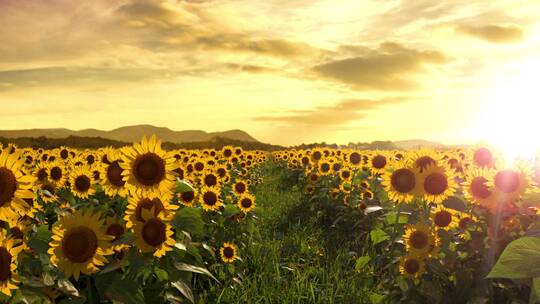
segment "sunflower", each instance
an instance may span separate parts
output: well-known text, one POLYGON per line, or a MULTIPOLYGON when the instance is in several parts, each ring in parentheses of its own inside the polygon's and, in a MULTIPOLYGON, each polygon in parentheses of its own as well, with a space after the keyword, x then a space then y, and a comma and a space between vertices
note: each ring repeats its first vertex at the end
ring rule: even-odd
MULTIPOLYGON (((126 224, 124 220, 120 218, 114 217, 108 217, 105 222, 105 233, 110 236, 115 237, 110 242, 114 242, 121 238, 126 232, 126 224)), ((130 247, 128 244, 120 244, 118 245, 113 245, 112 248, 114 251, 119 252, 130 247)))
POLYGON ((65 215, 56 222, 52 229, 53 235, 48 252, 51 256, 51 262, 61 270, 68 278, 73 276, 77 281, 81 273, 89 275, 99 271, 99 266, 103 266, 107 261, 105 256, 114 253, 110 248, 110 242, 114 237, 107 235, 100 217, 100 213, 94 213, 89 210, 76 210, 74 213, 65 215))
POLYGON ((41 162, 37 164, 32 173, 35 178, 37 183, 42 183, 46 182, 49 176, 49 172, 48 167, 46 164, 47 163, 41 163, 41 162))
POLYGON ((480 205, 487 206, 491 205, 491 201, 494 199, 493 192, 493 188, 490 184, 489 181, 493 179, 493 175, 491 171, 487 169, 483 168, 474 168, 466 172, 465 181, 461 184, 464 191, 464 195, 467 200, 480 205))
POLYGON ((432 165, 428 165, 420 175, 420 185, 424 200, 428 202, 441 203, 447 198, 455 193, 458 184, 455 181, 453 171, 442 165, 436 166, 432 165))
POLYGON ((497 167, 498 158, 499 158, 495 150, 491 148, 486 145, 480 145, 472 151, 472 161, 473 165, 481 168, 485 168, 489 169, 497 167))
POLYGON ((352 175, 352 170, 348 167, 342 167, 339 172, 339 176, 342 181, 349 181, 352 179, 353 173, 352 175))
POLYGON ((395 165, 393 170, 385 172, 382 177, 382 184, 386 189, 389 199, 397 203, 404 203, 411 202, 415 198, 419 186, 418 175, 419 172, 417 168, 407 165, 403 162, 400 162, 395 165))
POLYGON ((233 186, 234 193, 239 196, 242 195, 248 191, 248 187, 246 181, 242 180, 236 180, 235 184, 233 186))
POLYGON ((402 257, 400 261, 400 272, 404 277, 409 278, 420 278, 425 271, 425 262, 419 256, 409 254, 409 255, 402 257))
POLYGON ((130 228, 138 222, 142 222, 144 220, 142 215, 143 211, 154 210, 154 216, 156 216, 160 213, 163 213, 160 215, 168 220, 174 215, 176 211, 179 207, 168 202, 161 197, 145 197, 134 195, 129 197, 128 201, 128 205, 125 214, 124 219, 126 223, 127 228, 130 228))
POLYGON ((406 229, 404 239, 405 239, 407 251, 412 254, 419 256, 426 256, 433 252, 437 244, 437 239, 432 231, 429 226, 421 223, 413 225, 408 225, 406 229))
POLYGON ((234 148, 231 146, 224 146, 221 151, 221 155, 225 158, 227 159, 233 156, 233 152, 234 148))
POLYGON ((256 203, 255 202, 255 197, 248 193, 246 193, 239 197, 237 205, 240 210, 244 213, 247 213, 251 211, 255 208, 256 203))
POLYGON ((318 162, 318 170, 321 174, 325 176, 331 174, 331 166, 330 162, 326 159, 325 159, 318 162))
POLYGON ((20 283, 21 279, 16 272, 17 266, 16 262, 17 262, 19 253, 23 250, 23 246, 17 246, 16 244, 18 241, 12 238, 8 238, 4 232, 0 232, 0 292, 1 292, 8 296, 11 296, 11 291, 17 289, 17 284, 20 283))
POLYGON ((68 176, 64 167, 59 161, 55 161, 48 165, 48 171, 49 175, 48 178, 50 182, 54 183, 57 187, 61 187, 65 185, 64 184, 68 176))
POLYGON ((221 258, 224 263, 233 263, 234 261, 238 259, 238 251, 237 246, 229 242, 225 242, 221 248, 220 249, 220 254, 221 258))
POLYGON ((106 162, 103 162, 100 168, 101 174, 101 183, 103 190, 108 196, 113 197, 118 196, 122 197, 126 197, 128 193, 128 190, 125 185, 126 183, 122 176, 123 170, 120 165, 121 161, 120 156, 118 151, 115 150, 111 150, 106 153, 102 154, 106 158, 106 162))
POLYGON ((142 209, 141 214, 143 221, 137 221, 133 227, 136 238, 136 243, 139 250, 144 253, 149 252, 153 252, 153 255, 159 258, 165 255, 167 251, 171 251, 176 242, 173 237, 174 233, 170 224, 168 224, 163 212, 156 212, 154 208, 149 209, 142 209))
POLYGON ((382 174, 389 163, 389 160, 386 154, 382 153, 377 153, 373 155, 372 155, 369 160, 368 166, 372 174, 382 174))
POLYGON ((206 187, 201 190, 199 197, 202 206, 205 211, 217 211, 223 204, 222 200, 220 198, 220 189, 216 187, 206 187))
POLYGON ((219 187, 221 183, 221 179, 218 174, 212 171, 208 170, 206 170, 202 175, 201 182, 202 180, 203 186, 208 187, 212 187, 217 186, 219 187))
POLYGON ((457 215, 457 212, 452 209, 446 208, 440 205, 431 210, 431 217, 432 223, 435 228, 440 229, 448 230, 457 227, 459 219, 457 215))
POLYGON ((182 205, 186 206, 191 207, 195 205, 195 200, 196 196, 194 191, 184 191, 186 192, 179 193, 177 194, 178 200, 182 205))
POLYGON ((354 167, 359 167, 361 164, 362 160, 362 156, 357 152, 355 151, 348 154, 348 163, 354 167))
POLYGON ((27 212, 30 207, 25 200, 29 200, 34 198, 34 194, 31 190, 35 179, 32 175, 25 175, 23 169, 24 163, 24 159, 19 157, 20 152, 9 153, 8 149, 3 149, 0 155, 0 218, 14 218, 27 212))
POLYGON ((80 166, 78 167, 72 168, 72 172, 71 172, 69 181, 72 193, 75 196, 82 199, 86 199, 92 195, 96 192, 94 188, 95 183, 92 172, 88 166, 80 166))
POLYGON ((40 198, 46 203, 50 203, 56 201, 58 198, 57 193, 57 189, 56 184, 55 184, 51 182, 47 181, 39 185, 38 193, 40 194, 40 198))
POLYGON ((430 166, 434 166, 439 164, 441 157, 437 152, 429 149, 423 149, 410 153, 409 157, 412 161, 414 166, 422 173, 430 166))
POLYGON ((166 152, 161 149, 161 141, 156 139, 154 134, 148 141, 145 135, 140 143, 134 143, 132 147, 123 148, 121 159, 123 160, 119 164, 123 170, 122 175, 127 187, 130 192, 142 196, 155 196, 168 195, 168 200, 172 195, 172 189, 175 185, 176 179, 173 172, 175 168, 175 163, 174 152, 166 152))
POLYGON ((531 173, 529 169, 525 165, 521 164, 515 168, 499 170, 494 174, 491 185, 497 200, 513 201, 521 197, 525 192, 531 183, 530 179, 531 173))

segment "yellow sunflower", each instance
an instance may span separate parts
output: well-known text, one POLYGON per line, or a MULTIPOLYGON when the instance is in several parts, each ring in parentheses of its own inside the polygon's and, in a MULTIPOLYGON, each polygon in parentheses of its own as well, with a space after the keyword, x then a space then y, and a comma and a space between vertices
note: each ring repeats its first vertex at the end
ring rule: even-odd
POLYGON ((237 246, 229 242, 225 242, 221 248, 220 249, 220 255, 223 262, 228 263, 232 263, 236 260, 238 259, 238 251, 237 246))
POLYGON ((418 178, 419 173, 418 169, 412 166, 408 166, 405 162, 399 162, 394 165, 394 169, 385 172, 382 177, 382 184, 385 188, 388 194, 389 199, 397 203, 404 203, 411 202, 417 194, 418 190, 420 184, 418 178))
POLYGON ((205 211, 215 211, 219 210, 223 203, 220 197, 220 189, 216 187, 206 187, 201 190, 201 191, 199 195, 199 200, 202 206, 205 211))
POLYGON ((409 278, 420 278, 425 271, 425 264, 424 260, 419 257, 415 255, 410 255, 410 254, 401 258, 400 263, 400 272, 404 277, 409 278))
POLYGON ((125 185, 126 183, 122 176, 123 170, 120 165, 122 161, 120 158, 120 153, 116 150, 110 150, 102 155, 107 159, 105 163, 104 161, 100 167, 101 174, 101 183, 104 191, 108 196, 113 197, 118 196, 122 197, 126 197, 128 193, 128 190, 125 185))
POLYGON ((368 168, 370 169, 370 170, 372 174, 379 174, 383 173, 388 165, 389 165, 390 161, 387 154, 382 152, 378 152, 374 154, 369 158, 368 168))
MULTIPOLYGON (((124 220, 120 218, 114 217, 108 217, 105 222, 105 233, 113 238, 110 242, 114 242, 121 238, 125 234, 126 230, 126 224, 124 220)), ((130 247, 128 244, 121 244, 112 246, 112 249, 117 252, 119 252, 130 247)))
POLYGON ((493 175, 491 171, 485 168, 475 168, 466 171, 465 180, 461 185, 464 191, 464 195, 467 200, 474 203, 488 207, 490 205, 493 198, 493 187, 491 186, 489 181, 493 180, 493 175))
POLYGON ((73 195, 77 197, 82 199, 86 199, 92 195, 96 192, 94 188, 95 183, 92 172, 88 166, 81 166, 77 167, 73 167, 71 172, 69 182, 73 195))
POLYGON ((138 222, 142 222, 144 220, 142 214, 143 211, 154 210, 155 216, 162 212, 162 216, 168 219, 173 217, 176 211, 179 207, 168 202, 161 197, 145 197, 134 195, 129 197, 128 201, 128 205, 125 214, 124 219, 126 223, 127 228, 130 228, 138 222))
POLYGON ((58 187, 63 187, 66 180, 67 180, 68 176, 68 175, 64 166, 60 161, 54 161, 48 165, 48 177, 49 181, 53 183, 58 187))
POLYGON ((492 187, 497 200, 502 201, 512 201, 520 198, 531 184, 531 171, 526 165, 521 164, 515 167, 517 168, 502 169, 494 173, 493 178, 490 184, 492 187))
POLYGON ((144 253, 152 251, 154 256, 159 257, 165 256, 166 252, 171 251, 176 242, 173 237, 174 232, 171 225, 167 223, 167 219, 163 216, 164 212, 157 212, 157 216, 154 208, 149 209, 142 209, 141 214, 143 221, 137 221, 133 227, 136 238, 136 243, 139 250, 144 253))
POLYGON ((352 170, 348 167, 342 167, 339 172, 339 176, 342 181, 350 181, 352 178, 353 174, 352 170))
POLYGON ((438 166, 442 157, 436 151, 429 149, 424 148, 413 152, 409 152, 408 158, 413 162, 413 166, 415 167, 422 173, 430 166, 438 166))
POLYGON ((154 134, 148 141, 145 136, 140 143, 137 142, 131 147, 124 148, 121 158, 122 162, 119 163, 123 171, 122 175, 128 189, 132 193, 142 196, 168 196, 167 199, 171 198, 176 179, 173 171, 175 168, 175 163, 174 152, 166 152, 161 149, 161 141, 156 139, 154 134))
POLYGON ((0 232, 0 292, 1 292, 8 296, 11 296, 11 291, 17 289, 18 282, 20 284, 21 279, 16 272, 17 266, 16 262, 17 262, 19 253, 23 250, 23 246, 17 246, 16 244, 18 241, 12 238, 8 238, 4 232, 0 232))
POLYGON ((459 219, 457 215, 457 212, 452 209, 446 208, 439 204, 438 206, 431 210, 431 219, 432 223, 435 228, 440 229, 448 230, 457 227, 459 222, 459 219))
POLYGON ((31 175, 25 175, 23 169, 25 159, 19 157, 19 152, 15 152, 9 155, 9 149, 3 149, 0 155, 0 218, 4 219, 17 217, 19 215, 23 215, 32 207, 28 205, 25 200, 29 200, 34 198, 34 194, 31 190, 33 187, 35 178, 31 175))
POLYGON ((107 261, 105 256, 114 253, 110 248, 110 242, 114 237, 106 234, 105 228, 100 218, 100 214, 87 210, 76 210, 74 213, 65 215, 56 222, 52 229, 53 235, 48 252, 51 256, 51 262, 62 271, 68 278, 73 276, 77 281, 81 273, 89 275, 99 271, 99 267, 104 265, 107 261))
POLYGON ((246 181, 242 180, 236 180, 235 184, 233 186, 234 193, 239 196, 244 194, 248 192, 248 186, 246 181))
POLYGON ((318 162, 318 171, 321 175, 326 176, 332 173, 331 168, 331 164, 328 159, 323 159, 318 162))
POLYGON ((194 191, 184 191, 186 192, 179 193, 177 194, 178 200, 181 204, 185 206, 192 207, 195 205, 196 199, 195 201, 196 195, 194 191))
POLYGON ((428 165, 420 175, 420 189, 422 192, 424 200, 428 202, 440 203, 450 196, 454 194, 457 188, 457 185, 453 171, 442 165, 434 166, 436 165, 428 165))
POLYGON ((201 180, 203 186, 208 187, 213 187, 215 186, 220 187, 221 185, 221 179, 217 173, 213 171, 207 169, 202 173, 201 180))
POLYGON ((437 240, 436 236, 428 225, 420 223, 413 225, 408 225, 406 229, 404 238, 406 246, 408 252, 415 255, 423 257, 428 255, 433 252, 437 244, 437 240))
POLYGON ((244 213, 248 213, 254 209, 256 205, 254 196, 248 193, 246 193, 239 197, 237 204, 238 208, 244 213))

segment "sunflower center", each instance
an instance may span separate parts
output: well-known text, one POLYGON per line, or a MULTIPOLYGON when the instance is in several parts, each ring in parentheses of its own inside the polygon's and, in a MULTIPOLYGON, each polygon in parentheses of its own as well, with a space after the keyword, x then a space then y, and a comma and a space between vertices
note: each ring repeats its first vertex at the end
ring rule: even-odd
POLYGON ((246 209, 251 207, 252 205, 252 200, 248 198, 245 198, 241 200, 241 204, 243 208, 247 208, 246 209))
POLYGON ((60 153, 60 157, 65 160, 66 159, 69 157, 69 153, 66 149, 62 149, 60 153))
POLYGON ((328 172, 330 169, 330 165, 327 163, 323 163, 321 166, 321 171, 324 172, 328 172))
POLYGON ((13 172, 5 167, 1 167, 0 170, 0 206, 4 205, 12 200, 15 194, 17 187, 17 183, 16 178, 13 172))
POLYGON ((237 193, 244 193, 246 190, 246 186, 243 182, 239 182, 235 184, 235 189, 237 193))
POLYGON ((212 206, 216 204, 217 202, 217 194, 213 192, 209 191, 207 192, 205 192, 203 196, 203 200, 206 205, 212 205, 212 206))
POLYGON ((445 192, 448 187, 448 182, 446 176, 442 174, 438 173, 432 173, 426 177, 424 181, 424 188, 427 193, 433 195, 439 195, 445 192))
POLYGON ((316 182, 317 181, 319 177, 316 173, 312 173, 311 175, 310 173, 310 179, 312 182, 316 182))
POLYGON ((223 251, 224 256, 229 259, 233 258, 234 256, 234 249, 230 247, 225 247, 223 251))
POLYGON ((146 199, 148 198, 141 200, 137 206, 135 212, 136 219, 141 222, 145 221, 142 216, 142 210, 143 208, 149 210, 153 208, 154 208, 154 215, 157 216, 161 211, 165 210, 164 206, 160 199, 156 198, 152 199, 146 199))
POLYGON ((50 175, 52 180, 57 181, 61 179, 62 177, 62 169, 60 167, 54 166, 50 171, 50 175))
POLYGON ((476 197, 483 199, 484 199, 488 198, 491 194, 491 192, 486 184, 487 183, 487 179, 483 177, 480 176, 473 179, 470 186, 471 193, 476 197))
POLYGON ((520 178, 518 173, 514 171, 510 170, 504 170, 498 172, 495 177, 495 185, 502 191, 506 193, 511 193, 517 190, 519 186, 520 182, 520 178))
POLYGON ((212 174, 207 174, 204 179, 204 183, 208 186, 212 186, 217 185, 217 178, 216 176, 212 174))
POLYGON ((46 170, 47 169, 42 168, 37 172, 37 176, 38 180, 42 182, 43 181, 47 178, 48 174, 46 170))
POLYGON ((377 169, 381 169, 385 167, 387 163, 387 161, 385 157, 381 155, 377 155, 372 159, 372 163, 373 167, 377 169))
POLYGON ((134 162, 133 169, 134 167, 133 173, 138 182, 146 186, 152 186, 160 183, 164 179, 166 171, 165 170, 165 163, 161 157, 154 153, 147 153, 137 157, 134 162))
POLYGON ((165 242, 166 238, 166 225, 158 219, 152 218, 145 222, 142 229, 142 237, 145 242, 151 246, 156 247, 165 242))
POLYGON ((408 259, 404 264, 404 269, 406 273, 411 274, 416 274, 420 269, 420 264, 418 260, 414 259, 408 259))
POLYGON ((14 237, 12 238, 19 239, 23 239, 24 235, 20 228, 18 227, 10 227, 10 235, 14 237))
POLYGON ((430 165, 431 165, 436 163, 434 159, 429 156, 423 156, 419 158, 418 158, 415 163, 418 168, 423 171, 425 169, 430 165))
POLYGON ((316 161, 320 160, 322 156, 322 153, 318 151, 317 151, 312 154, 312 158, 316 161))
POLYGON ((89 190, 91 185, 91 181, 89 177, 85 175, 79 175, 75 180, 75 181, 74 185, 77 191, 81 192, 85 192, 89 190))
POLYGON ((486 148, 480 148, 475 151, 473 157, 474 161, 478 166, 482 167, 486 167, 490 166, 493 160, 493 158, 492 154, 490 150, 486 148))
POLYGON ((217 171, 218 175, 223 178, 226 174, 227 173, 226 169, 222 168, 218 168, 217 171))
POLYGON ((342 171, 342 176, 344 179, 348 179, 351 175, 350 176, 350 171, 342 171))
POLYGON ((434 219, 434 224, 439 227, 447 227, 452 221, 452 214, 449 212, 444 210, 436 213, 435 212, 434 219))
POLYGON ((98 246, 98 242, 96 233, 91 229, 85 226, 78 226, 67 231, 62 241, 62 248, 65 256, 71 261, 77 263, 83 263, 87 261, 93 257, 96 252, 98 246))
POLYGON ((125 230, 123 226, 121 224, 117 223, 113 223, 107 227, 106 234, 109 235, 114 236, 113 242, 117 240, 124 234, 125 230))
POLYGON ((204 164, 201 162, 197 162, 196 164, 195 162, 194 169, 197 171, 202 171, 204 168, 204 164))
POLYGON ((224 156, 228 158, 229 157, 232 155, 232 150, 228 149, 225 149, 223 153, 224 156))
POLYGON ((95 161, 95 157, 92 155, 88 155, 86 158, 87 164, 92 165, 95 161))
POLYGON ((45 190, 49 192, 51 196, 55 194, 55 187, 53 185, 49 184, 45 184, 40 188, 43 190, 45 190))
POLYGON ((181 198, 184 203, 189 203, 193 201, 195 197, 195 195, 194 191, 189 191, 181 193, 181 198))
POLYGON ((115 186, 120 187, 124 186, 125 182, 125 181, 122 180, 122 171, 123 171, 119 164, 119 161, 114 161, 108 166, 107 171, 107 178, 111 184, 115 186))
POLYGON ((349 156, 350 163, 354 165, 358 165, 360 163, 361 159, 360 153, 354 152, 349 156))
POLYGON ((407 193, 413 190, 416 184, 415 177, 414 173, 410 170, 405 168, 401 168, 393 172, 391 178, 391 184, 393 188, 397 191, 401 193, 407 193))
POLYGON ((12 257, 8 250, 4 247, 0 247, 0 282, 8 281, 11 277, 11 265, 12 257))
POLYGON ((415 231, 410 235, 409 242, 412 248, 419 249, 425 248, 428 244, 429 239, 425 232, 419 231, 415 231))

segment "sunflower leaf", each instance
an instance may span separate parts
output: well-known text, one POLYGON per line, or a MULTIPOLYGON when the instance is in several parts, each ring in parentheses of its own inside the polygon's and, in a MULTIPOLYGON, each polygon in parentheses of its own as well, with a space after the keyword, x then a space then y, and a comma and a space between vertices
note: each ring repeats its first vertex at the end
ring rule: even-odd
POLYGON ((213 279, 218 283, 220 283, 218 279, 211 273, 206 269, 202 267, 191 265, 184 263, 175 262, 174 264, 175 268, 181 271, 191 272, 201 274, 207 275, 213 279))
POLYGON ((177 212, 175 217, 171 223, 177 229, 186 231, 195 236, 203 236, 205 231, 204 228, 204 222, 201 215, 201 209, 197 208, 182 208, 177 212))
POLYGON ((520 279, 540 277, 540 238, 534 237, 523 237, 510 243, 505 249, 492 269, 486 278, 497 278, 520 279))
POLYGON ((192 185, 188 182, 187 181, 178 179, 176 183, 176 193, 180 193, 189 192, 195 191, 192 185))
POLYGON ((188 284, 182 280, 178 280, 180 281, 173 282, 170 284, 174 287, 187 298, 190 302, 195 303, 194 296, 192 291, 188 284))

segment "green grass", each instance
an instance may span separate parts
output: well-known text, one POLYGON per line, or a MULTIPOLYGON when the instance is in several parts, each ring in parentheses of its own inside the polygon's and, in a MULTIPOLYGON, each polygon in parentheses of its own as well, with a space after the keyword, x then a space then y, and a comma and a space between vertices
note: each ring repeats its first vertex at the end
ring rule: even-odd
POLYGON ((236 284, 205 292, 201 301, 207 303, 361 303, 368 303, 369 292, 364 286, 365 279, 354 271, 354 263, 349 254, 350 248, 340 248, 333 242, 324 241, 328 236, 328 225, 322 225, 321 213, 314 211, 296 184, 296 177, 270 163, 263 168, 265 179, 264 183, 258 186, 255 192, 258 206, 257 213, 259 219, 255 230, 249 237, 248 245, 241 253, 244 276, 241 284, 236 284))

